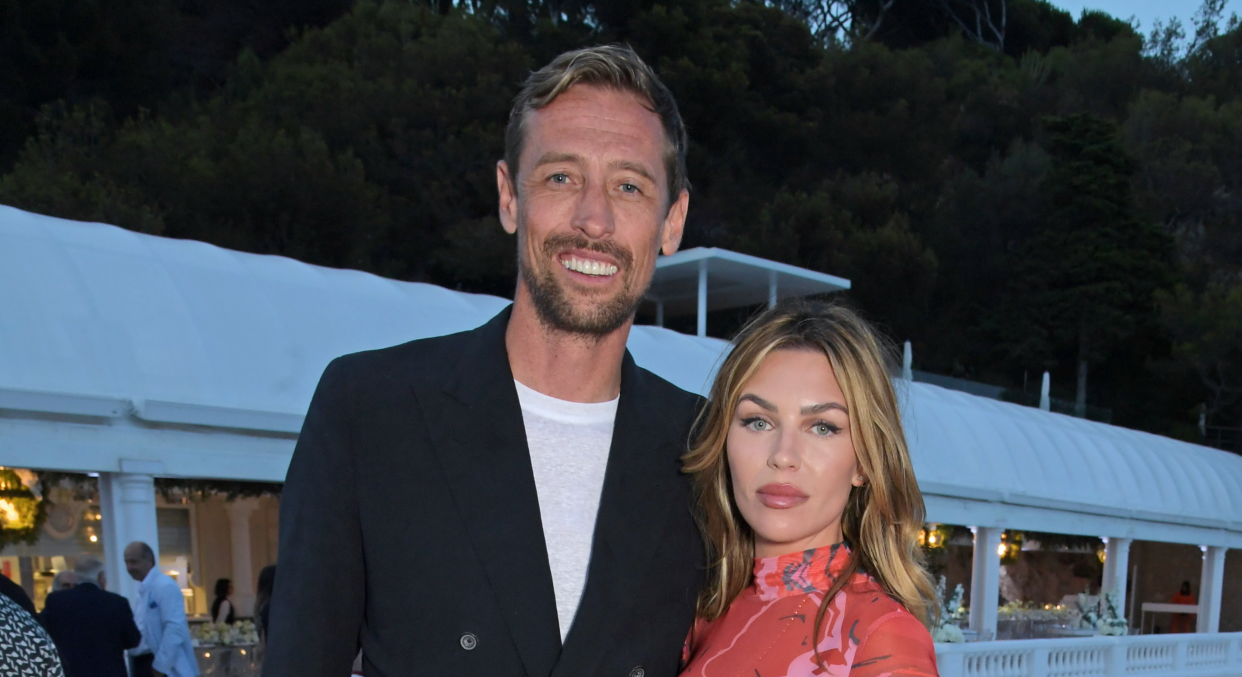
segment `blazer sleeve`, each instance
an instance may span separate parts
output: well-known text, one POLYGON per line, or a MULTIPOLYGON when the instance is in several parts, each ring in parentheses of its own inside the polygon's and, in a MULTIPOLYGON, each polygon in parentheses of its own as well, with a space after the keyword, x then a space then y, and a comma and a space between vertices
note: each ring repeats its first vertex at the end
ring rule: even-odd
POLYGON ((114 606, 115 626, 118 630, 122 647, 127 650, 138 646, 142 638, 141 633, 134 620, 133 612, 125 598, 118 596, 113 600, 114 606))
POLYGON ((365 575, 350 427, 352 399, 347 377, 348 363, 339 358, 327 367, 315 392, 294 451, 282 492, 279 525, 279 557, 269 615, 263 677, 337 677, 350 672, 357 649, 365 602, 365 575))

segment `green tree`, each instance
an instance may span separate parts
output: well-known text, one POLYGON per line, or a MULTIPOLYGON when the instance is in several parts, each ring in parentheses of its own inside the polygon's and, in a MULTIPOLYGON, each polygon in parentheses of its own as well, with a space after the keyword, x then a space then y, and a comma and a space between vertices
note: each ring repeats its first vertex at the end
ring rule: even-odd
POLYGON ((1124 128, 1126 147, 1138 163, 1135 181, 1137 202, 1147 218, 1160 225, 1178 241, 1179 258, 1192 276, 1205 280, 1227 280, 1242 272, 1242 186, 1242 100, 1219 104, 1211 98, 1145 91, 1134 101, 1124 128))
POLYGON ((1211 283, 1197 293, 1184 284, 1173 290, 1159 292, 1157 297, 1163 321, 1173 340, 1173 356, 1194 371, 1204 390, 1204 414, 1207 419, 1220 418, 1242 430, 1242 367, 1242 284, 1211 283))
POLYGON ((1116 345, 1132 336, 1154 317, 1153 293, 1169 279, 1171 246, 1161 231, 1138 215, 1131 193, 1130 180, 1135 164, 1122 150, 1114 124, 1089 115, 1081 114, 1046 121, 1052 165, 1043 190, 1051 209, 1045 226, 1018 249, 1013 259, 1014 277, 1007 306, 1000 319, 1016 355, 1030 362, 1054 363, 1057 353, 1071 355, 1077 372, 1076 405, 1079 415, 1085 414, 1089 366, 1105 359, 1116 345))

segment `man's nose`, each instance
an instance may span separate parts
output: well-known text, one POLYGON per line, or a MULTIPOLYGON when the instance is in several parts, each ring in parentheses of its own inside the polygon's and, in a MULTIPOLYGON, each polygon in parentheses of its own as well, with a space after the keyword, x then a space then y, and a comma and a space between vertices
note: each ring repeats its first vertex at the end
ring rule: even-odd
POLYGON ((615 227, 613 210, 606 186, 603 181, 592 181, 580 193, 573 215, 571 226, 588 237, 596 239, 610 235, 614 232, 615 227))

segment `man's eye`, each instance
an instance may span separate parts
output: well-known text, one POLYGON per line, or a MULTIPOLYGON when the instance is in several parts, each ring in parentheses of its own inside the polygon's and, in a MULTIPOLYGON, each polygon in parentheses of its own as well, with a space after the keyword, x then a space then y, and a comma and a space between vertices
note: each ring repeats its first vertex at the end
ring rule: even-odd
POLYGON ((630 183, 626 183, 621 185, 621 190, 626 193, 635 194, 641 192, 638 186, 630 183))
POLYGON ((561 173, 556 173, 551 176, 550 179, 553 183, 564 184, 568 182, 569 178, 567 174, 561 173))

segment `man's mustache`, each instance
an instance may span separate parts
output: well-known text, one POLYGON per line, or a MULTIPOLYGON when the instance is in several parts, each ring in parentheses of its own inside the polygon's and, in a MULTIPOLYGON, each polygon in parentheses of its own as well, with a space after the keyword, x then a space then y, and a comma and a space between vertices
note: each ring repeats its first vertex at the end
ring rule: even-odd
POLYGON ((571 249, 577 249, 606 255, 612 258, 622 270, 629 270, 633 257, 629 250, 610 240, 596 240, 580 235, 559 234, 550 236, 544 242, 542 248, 544 255, 549 258, 555 257, 560 252, 571 249))

